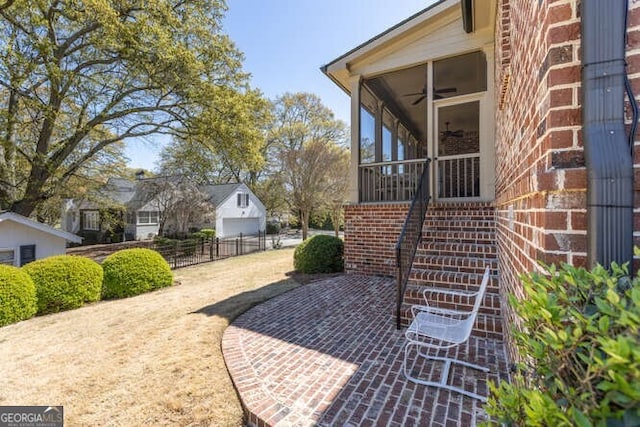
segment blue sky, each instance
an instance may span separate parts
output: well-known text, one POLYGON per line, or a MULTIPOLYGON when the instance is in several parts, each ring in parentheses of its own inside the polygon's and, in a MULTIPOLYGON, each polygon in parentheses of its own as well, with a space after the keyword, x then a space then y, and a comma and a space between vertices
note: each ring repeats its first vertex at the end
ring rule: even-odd
MULTIPOLYGON (((286 92, 310 92, 319 95, 326 106, 333 110, 337 118, 349 122, 349 100, 346 94, 320 72, 319 68, 342 54, 431 4, 433 0, 234 0, 227 0, 229 9, 224 22, 225 31, 245 55, 244 69, 252 75, 252 86, 260 89, 268 98, 273 99, 286 92)), ((126 152, 131 167, 153 169, 158 158, 159 144, 139 141, 129 141, 126 152)))

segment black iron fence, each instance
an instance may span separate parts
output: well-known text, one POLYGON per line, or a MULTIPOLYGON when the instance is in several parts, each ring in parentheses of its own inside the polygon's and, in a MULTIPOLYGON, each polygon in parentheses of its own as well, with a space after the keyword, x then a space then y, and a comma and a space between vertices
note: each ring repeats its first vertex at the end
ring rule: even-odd
POLYGON ((429 190, 429 166, 430 160, 426 160, 425 164, 402 230, 396 245, 397 281, 397 305, 396 309, 397 321, 397 328, 400 329, 401 325, 401 308, 410 272, 418 245, 421 239, 424 221, 430 197, 429 190))
POLYGON ((149 248, 159 252, 165 259, 173 269, 209 262, 235 256, 243 255, 262 250, 266 250, 266 235, 263 231, 255 235, 241 235, 224 238, 205 238, 150 242, 149 248))

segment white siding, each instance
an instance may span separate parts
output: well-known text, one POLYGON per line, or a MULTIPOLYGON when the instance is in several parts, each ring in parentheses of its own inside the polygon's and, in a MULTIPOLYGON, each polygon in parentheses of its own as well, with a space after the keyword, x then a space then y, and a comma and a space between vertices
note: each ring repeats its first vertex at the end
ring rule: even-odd
POLYGON ((266 227, 266 210, 260 200, 243 184, 216 208, 216 237, 227 237, 237 235, 240 231, 244 234, 254 234, 260 231, 264 231, 266 227), (238 193, 249 193, 250 197, 250 202, 248 207, 237 207, 238 193), (228 230, 226 226, 232 227, 228 230), (247 232, 249 229, 254 231, 247 232))
POLYGON ((25 245, 36 245, 36 259, 39 259, 55 255, 65 254, 66 250, 66 239, 11 221, 0 222, 0 248, 5 249, 14 249, 14 262, 17 267, 20 263, 19 256, 19 247, 25 245))

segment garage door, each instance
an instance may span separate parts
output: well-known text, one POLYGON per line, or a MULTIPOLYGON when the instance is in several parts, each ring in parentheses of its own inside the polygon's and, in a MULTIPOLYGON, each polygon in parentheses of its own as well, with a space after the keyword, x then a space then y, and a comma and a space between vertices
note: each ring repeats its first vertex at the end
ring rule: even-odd
POLYGON ((221 237, 225 237, 236 236, 241 233, 244 235, 250 235, 257 234, 259 230, 259 218, 231 218, 227 219, 223 219, 223 228, 221 237))

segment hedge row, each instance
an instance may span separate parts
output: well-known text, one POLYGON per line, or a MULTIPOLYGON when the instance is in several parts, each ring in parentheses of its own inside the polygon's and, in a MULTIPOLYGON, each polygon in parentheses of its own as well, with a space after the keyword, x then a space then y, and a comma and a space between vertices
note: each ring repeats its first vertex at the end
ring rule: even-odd
POLYGON ((81 307, 84 303, 97 301, 101 299, 122 298, 131 296, 172 285, 173 275, 168 264, 160 254, 152 250, 138 248, 122 250, 114 253, 105 259, 102 266, 89 258, 67 255, 55 256, 35 261, 20 268, 0 264, 0 327, 8 324, 27 319, 36 314, 47 314, 81 307))

